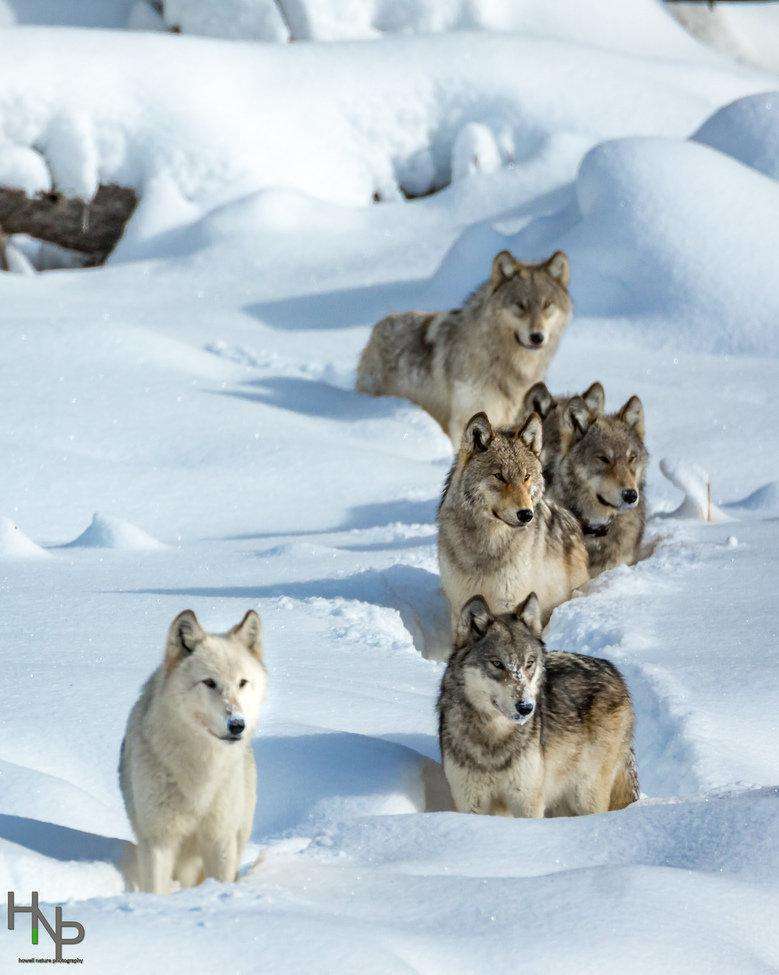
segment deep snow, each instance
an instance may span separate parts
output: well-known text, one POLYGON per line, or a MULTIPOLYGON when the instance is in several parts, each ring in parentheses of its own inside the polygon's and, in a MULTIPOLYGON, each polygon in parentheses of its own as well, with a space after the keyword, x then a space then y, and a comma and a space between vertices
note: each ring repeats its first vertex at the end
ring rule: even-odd
MULTIPOLYGON (((188 38, 18 29, 0 35, 0 129, 38 170, 88 194, 97 179, 126 178, 142 191, 142 202, 108 267, 0 277, 3 348, 0 383, 4 468, 0 532, 0 639, 5 695, 0 717, 0 884, 24 897, 31 888, 87 925, 78 949, 86 971, 378 972, 502 971, 771 972, 778 967, 775 551, 779 543, 776 174, 765 171, 776 138, 775 95, 724 105, 776 82, 703 53, 665 49, 659 32, 651 59, 557 40, 471 34, 269 49, 188 38), (362 398, 351 390, 354 364, 371 322, 392 308, 451 306, 480 281, 495 250, 505 246, 532 260, 562 245, 571 255, 577 313, 548 378, 553 389, 580 389, 599 377, 612 407, 639 392, 648 417, 652 556, 634 568, 615 570, 553 614, 549 646, 606 656, 623 669, 636 702, 638 768, 646 799, 622 813, 533 823, 449 813, 437 763, 434 704, 446 635, 435 557, 435 505, 452 454, 432 420, 406 403, 362 398), (169 619, 187 605, 211 628, 226 627, 253 605, 263 616, 271 693, 256 742, 261 792, 244 879, 162 897, 124 893, 119 863, 130 834, 114 774, 124 722, 143 680, 158 663, 169 619), (469 122, 492 128, 502 166, 458 166, 453 185, 425 199, 365 205, 380 176, 388 189, 427 151, 433 176, 447 175, 458 135, 469 122), (720 519, 700 521, 703 469, 720 519), (504 131, 528 151, 508 166, 504 131), (659 473, 661 458, 682 490, 659 473)), ((0 933, 0 971, 36 952, 25 925, 0 933)), ((471 129, 458 140, 466 161, 492 147, 471 129)))

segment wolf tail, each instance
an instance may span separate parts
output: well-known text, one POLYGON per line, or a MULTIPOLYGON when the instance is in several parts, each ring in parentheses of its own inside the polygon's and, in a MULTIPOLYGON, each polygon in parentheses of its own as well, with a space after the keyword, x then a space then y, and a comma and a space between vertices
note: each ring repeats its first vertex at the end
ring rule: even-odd
POLYGON ((616 776, 612 787, 609 810, 620 810, 638 800, 640 796, 638 774, 634 750, 631 748, 616 776))
POLYGON ((368 342, 360 357, 357 369, 356 386, 357 391, 372 396, 386 395, 387 387, 384 364, 382 360, 382 345, 380 332, 383 322, 379 322, 374 328, 368 342))

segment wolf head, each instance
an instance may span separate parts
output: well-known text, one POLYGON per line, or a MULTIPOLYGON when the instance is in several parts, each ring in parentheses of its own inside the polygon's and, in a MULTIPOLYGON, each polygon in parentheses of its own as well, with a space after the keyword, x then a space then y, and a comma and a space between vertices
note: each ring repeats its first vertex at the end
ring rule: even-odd
MULTIPOLYGON (((575 438, 578 429, 574 426, 567 408, 570 397, 554 398, 545 383, 541 381, 533 385, 526 393, 518 418, 525 418, 535 411, 541 417, 543 424, 543 448, 541 458, 545 468, 551 464, 556 464, 568 451, 575 438)), ((593 419, 604 414, 605 409, 605 392, 601 382, 595 381, 580 396, 593 419)))
POLYGON ((594 416, 581 397, 574 397, 568 402, 566 420, 572 431, 573 441, 560 466, 561 477, 571 495, 569 500, 579 513, 591 519, 608 519, 620 512, 634 508, 640 503, 648 454, 644 445, 644 416, 641 400, 633 395, 616 414, 594 416))
POLYGON ((555 252, 547 261, 540 264, 524 264, 518 261, 507 251, 501 251, 493 260, 485 308, 487 320, 495 325, 499 331, 501 348, 508 355, 537 352, 558 339, 571 314, 572 306, 567 288, 569 279, 569 265, 567 257, 562 251, 555 252))
POLYGON ((165 674, 164 697, 175 712, 171 719, 185 724, 194 736, 207 736, 209 741, 221 741, 226 745, 250 738, 258 722, 260 706, 265 696, 266 673, 262 658, 261 621, 254 611, 247 612, 242 621, 224 634, 209 634, 202 629, 193 611, 185 610, 174 619, 168 631, 163 669, 165 674))
POLYGON ((489 717, 500 715, 509 721, 523 724, 530 720, 535 710, 544 671, 544 646, 541 639, 542 627, 540 603, 535 593, 531 593, 513 612, 497 615, 492 613, 483 596, 474 596, 463 606, 456 630, 455 645, 459 651, 453 658, 453 666, 459 667, 462 692, 471 706, 489 717))
POLYGON ((533 520, 537 503, 543 497, 543 477, 539 458, 541 450, 541 420, 536 414, 532 414, 519 431, 495 431, 485 413, 477 413, 468 423, 464 432, 455 467, 458 471, 460 497, 472 513, 487 519, 497 519, 512 528, 523 528, 533 520))

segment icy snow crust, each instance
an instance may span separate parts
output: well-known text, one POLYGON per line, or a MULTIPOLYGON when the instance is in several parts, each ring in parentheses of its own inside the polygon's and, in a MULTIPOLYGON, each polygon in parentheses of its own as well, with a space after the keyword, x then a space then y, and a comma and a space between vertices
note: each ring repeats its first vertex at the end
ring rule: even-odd
MULTIPOLYGON (((777 388, 776 183, 755 160, 775 136, 762 122, 736 159, 723 132, 746 125, 739 101, 707 123, 723 105, 775 82, 709 57, 659 47, 648 60, 549 40, 465 35, 282 49, 164 36, 148 37, 16 28, 1 37, 0 129, 26 158, 19 173, 30 180, 36 153, 54 177, 87 194, 95 180, 126 179, 141 190, 142 202, 109 267, 0 277, 5 519, 0 526, 0 646, 5 692, 0 717, 0 889, 31 890, 86 925, 83 970, 106 975, 133 970, 350 973, 439 972, 772 972, 779 964, 776 727, 777 388), (575 390, 602 379, 612 408, 639 392, 648 417, 651 558, 608 574, 553 614, 548 645, 612 659, 626 675, 638 714, 636 748, 644 800, 621 813, 526 822, 448 812, 439 766, 434 706, 447 636, 435 557, 435 507, 452 454, 433 420, 405 402, 362 398, 352 391, 353 366, 373 320, 395 308, 453 306, 479 282, 497 248, 536 260, 560 245, 571 254, 577 314, 548 377, 552 389, 575 390), (244 876, 237 885, 209 884, 165 898, 125 893, 119 866, 130 835, 114 773, 126 717, 142 683, 160 660, 166 626, 187 605, 212 629, 226 628, 252 605, 263 615, 271 692, 255 747, 260 771, 259 801, 244 876), (487 127, 461 136, 457 181, 426 199, 365 205, 380 176, 388 187, 420 150, 444 173, 458 132, 469 122, 487 127), (511 167, 497 115, 523 149, 511 167), (703 522, 709 487, 720 519, 703 522), (687 141, 701 125, 718 137, 687 141)), ((1 925, 0 971, 30 953, 28 930, 1 925)))

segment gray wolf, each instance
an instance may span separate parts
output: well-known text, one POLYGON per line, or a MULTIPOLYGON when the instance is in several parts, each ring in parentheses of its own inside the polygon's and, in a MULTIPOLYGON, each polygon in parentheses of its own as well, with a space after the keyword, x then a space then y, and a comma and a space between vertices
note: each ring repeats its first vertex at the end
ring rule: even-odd
POLYGON ((137 840, 136 860, 130 869, 138 889, 163 895, 178 887, 194 886, 208 876, 226 882, 236 880, 240 858, 251 831, 256 798, 256 769, 251 744, 266 686, 266 673, 262 658, 261 627, 258 615, 250 610, 240 623, 224 634, 205 633, 192 610, 185 610, 174 619, 168 632, 163 662, 147 681, 129 717, 121 750, 119 778, 127 813, 137 840))
POLYGON ((632 745, 634 714, 628 690, 616 667, 604 660, 565 652, 547 652, 542 639, 541 605, 533 592, 511 612, 495 615, 481 595, 471 598, 462 609, 438 701, 440 745, 444 769, 457 811, 525 817, 577 815, 621 809, 639 799, 638 780, 632 745))
POLYGON ((456 449, 467 421, 476 412, 485 411, 497 427, 510 425, 526 390, 544 375, 573 311, 568 291, 569 265, 566 255, 559 250, 541 264, 520 263, 506 250, 494 257, 490 277, 469 297, 461 308, 437 313, 408 312, 391 314, 376 324, 358 363, 357 390, 373 396, 391 395, 407 398, 427 411, 450 437, 456 449))
POLYGON ((571 425, 572 437, 567 451, 556 460, 549 490, 550 496, 573 513, 581 525, 588 553, 591 577, 620 564, 632 565, 638 560, 646 521, 645 473, 648 456, 644 443, 644 413, 641 399, 632 395, 616 413, 596 415, 579 396, 571 398, 566 406, 566 421, 571 425))
POLYGON ((539 416, 532 413, 520 430, 495 430, 484 412, 474 415, 467 424, 458 453, 446 481, 438 514, 438 557, 442 587, 450 605, 453 627, 466 600, 475 592, 481 592, 497 612, 506 612, 533 590, 538 593, 545 622, 555 606, 568 599, 572 591, 589 580, 587 553, 579 524, 569 512, 545 497, 541 464, 542 426, 539 416))
MULTIPOLYGON (((544 382, 540 381, 532 386, 526 393, 522 408, 519 412, 516 424, 521 425, 532 412, 538 413, 542 420, 543 444, 541 458, 547 489, 553 480, 555 471, 560 460, 568 451, 575 437, 575 430, 567 407, 574 394, 553 396, 544 382)), ((580 396, 594 418, 601 415, 605 412, 605 392, 601 382, 595 381, 580 396)))

